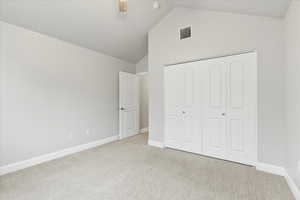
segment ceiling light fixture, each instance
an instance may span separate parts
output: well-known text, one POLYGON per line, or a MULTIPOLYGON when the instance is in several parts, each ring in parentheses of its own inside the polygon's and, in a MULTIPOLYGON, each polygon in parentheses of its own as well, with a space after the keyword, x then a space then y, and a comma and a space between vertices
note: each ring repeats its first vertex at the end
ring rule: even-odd
MULTIPOLYGON (((119 12, 122 13, 127 13, 128 9, 128 0, 118 0, 119 8, 119 12)), ((159 0, 153 0, 153 9, 159 9, 160 7, 160 5, 159 0)))
POLYGON ((119 2, 119 12, 122 13, 126 13, 128 10, 128 0, 118 0, 119 2))
POLYGON ((158 0, 154 0, 153 5, 154 10, 155 9, 159 9, 160 8, 160 4, 158 0))

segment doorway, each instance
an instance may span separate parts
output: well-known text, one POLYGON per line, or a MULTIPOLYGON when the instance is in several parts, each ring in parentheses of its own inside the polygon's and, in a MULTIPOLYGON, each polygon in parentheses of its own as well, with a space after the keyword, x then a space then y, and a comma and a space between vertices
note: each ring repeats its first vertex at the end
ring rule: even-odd
POLYGON ((119 119, 120 139, 122 139, 133 136, 139 134, 145 134, 148 139, 148 123, 149 125, 148 118, 149 113, 148 104, 148 72, 143 73, 133 74, 124 72, 120 72, 119 75, 119 114, 120 118, 119 119))
POLYGON ((140 133, 149 135, 148 134, 149 120, 149 110, 148 105, 149 101, 148 88, 148 73, 146 72, 142 72, 144 73, 138 73, 137 75, 139 79, 139 110, 140 114, 139 115, 139 119, 140 133))

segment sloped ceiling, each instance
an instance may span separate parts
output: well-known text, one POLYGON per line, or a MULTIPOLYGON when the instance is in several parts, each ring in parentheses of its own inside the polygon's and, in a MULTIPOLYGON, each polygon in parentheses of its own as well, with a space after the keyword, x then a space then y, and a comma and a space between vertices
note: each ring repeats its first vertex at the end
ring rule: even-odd
POLYGON ((157 10, 152 9, 153 0, 129 0, 129 12, 125 15, 119 14, 117 8, 117 0, 0 0, 0 20, 13 24, 63 40, 94 50, 135 63, 141 59, 147 52, 147 33, 151 28, 155 24, 175 6, 181 6, 195 8, 201 8, 220 11, 233 12, 244 14, 258 15, 276 17, 283 17, 289 4, 289 0, 160 0, 161 8, 157 10))
POLYGON ((290 0, 175 0, 172 2, 178 6, 182 6, 187 7, 204 9, 220 11, 236 13, 243 14, 263 16, 272 17, 284 17, 290 3, 290 0))

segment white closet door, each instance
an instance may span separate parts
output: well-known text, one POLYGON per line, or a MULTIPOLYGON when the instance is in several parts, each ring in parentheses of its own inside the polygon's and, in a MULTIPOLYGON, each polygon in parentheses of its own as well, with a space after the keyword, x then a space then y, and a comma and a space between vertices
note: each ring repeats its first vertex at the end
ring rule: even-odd
POLYGON ((227 66, 225 62, 219 61, 207 60, 209 61, 203 61, 200 67, 202 72, 201 75, 204 81, 203 82, 204 86, 202 96, 203 100, 204 98, 203 104, 204 124, 203 126, 204 130, 203 134, 204 138, 204 153, 211 156, 215 156, 223 159, 226 155, 226 68, 227 66))
POLYGON ((193 134, 192 127, 192 99, 193 77, 192 68, 188 67, 180 66, 176 66, 176 68, 170 68, 166 69, 165 77, 165 110, 166 114, 165 121, 166 126, 165 127, 165 145, 168 147, 174 148, 186 151, 192 151, 193 134))
POLYGON ((204 154, 227 160, 248 164, 252 164, 256 159, 256 97, 256 89, 257 85, 256 74, 255 54, 245 54, 243 55, 233 56, 204 61, 201 61, 202 78, 204 86, 203 92, 204 104, 203 102, 204 120, 204 130, 203 135, 204 139, 203 150, 204 154))
POLYGON ((177 149, 206 155, 232 161, 248 164, 253 164, 257 159, 257 58, 256 53, 250 53, 241 55, 219 58, 178 65, 170 67, 165 70, 165 111, 166 115, 165 120, 165 140, 166 146, 177 149))
POLYGON ((227 134, 227 159, 235 161, 250 164, 246 161, 255 160, 256 150, 255 152, 256 129, 255 131, 256 124, 255 120, 256 100, 256 69, 253 63, 255 59, 252 54, 246 54, 244 55, 234 56, 226 58, 226 63, 228 63, 227 76, 227 110, 226 112, 227 126, 226 130, 227 134))

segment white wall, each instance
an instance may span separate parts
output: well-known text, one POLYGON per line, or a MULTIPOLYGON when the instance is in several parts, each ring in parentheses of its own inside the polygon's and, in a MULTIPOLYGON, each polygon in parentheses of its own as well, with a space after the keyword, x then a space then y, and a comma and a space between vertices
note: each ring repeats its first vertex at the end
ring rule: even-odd
POLYGON ((136 73, 147 72, 148 72, 148 55, 145 55, 136 65, 136 73))
POLYGON ((259 161, 282 166, 284 162, 285 145, 284 143, 285 133, 283 130, 283 89, 284 35, 283 27, 284 23, 282 19, 251 16, 200 10, 194 9, 176 8, 155 27, 149 32, 149 48, 148 52, 149 60, 149 108, 150 115, 149 120, 150 136, 150 140, 163 141, 164 110, 163 87, 163 71, 164 65, 185 61, 200 59, 237 53, 242 51, 257 50, 258 56, 258 87, 259 97, 258 102, 259 150, 259 161), (179 28, 192 26, 192 38, 180 41, 179 38, 179 28))
POLYGON ((299 121, 300 117, 300 65, 300 56, 299 58, 300 50, 300 0, 292 2, 287 14, 286 19, 286 60, 285 73, 286 87, 285 89, 286 93, 285 95, 286 99, 285 103, 286 107, 286 128, 288 137, 287 138, 287 158, 285 166, 289 174, 295 181, 298 185, 300 190, 300 169, 297 169, 297 162, 300 162, 300 125, 299 121))
POLYGON ((137 76, 139 76, 139 80, 140 92, 139 91, 140 97, 140 127, 141 129, 146 128, 148 128, 148 120, 149 116, 148 109, 148 75, 147 73, 145 74, 141 74, 137 76))
POLYGON ((1 106, 0 159, 0 166, 16 162, 81 144, 104 138, 118 134, 118 71, 135 72, 135 65, 112 57, 76 46, 21 28, 0 22, 2 27, 1 34, 2 39, 0 45, 2 52, 1 56, 2 60, 0 72, 1 76, 1 106))

